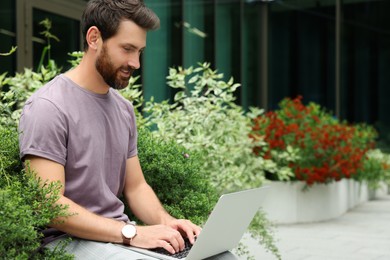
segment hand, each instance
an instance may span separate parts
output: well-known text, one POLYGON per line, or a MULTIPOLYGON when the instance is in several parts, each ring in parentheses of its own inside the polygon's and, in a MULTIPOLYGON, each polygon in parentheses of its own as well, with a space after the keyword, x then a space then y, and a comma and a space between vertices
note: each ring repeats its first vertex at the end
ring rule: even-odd
POLYGON ((176 230, 180 232, 183 236, 188 238, 191 244, 194 244, 195 240, 195 237, 199 235, 201 231, 201 228, 190 221, 185 219, 171 219, 167 224, 167 225, 176 230))
POLYGON ((137 226, 137 235, 132 239, 131 244, 133 246, 150 249, 151 248, 163 248, 172 254, 182 251, 184 248, 184 241, 179 231, 169 226, 165 225, 155 225, 151 226, 137 226))

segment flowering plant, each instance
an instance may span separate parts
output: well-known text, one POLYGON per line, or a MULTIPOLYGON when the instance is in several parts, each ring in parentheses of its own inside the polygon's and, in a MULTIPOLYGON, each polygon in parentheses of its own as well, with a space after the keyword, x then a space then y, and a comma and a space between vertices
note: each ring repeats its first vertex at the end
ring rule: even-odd
POLYGON ((354 179, 358 181, 364 181, 368 184, 369 188, 374 190, 380 187, 380 183, 390 184, 390 155, 383 152, 379 149, 372 149, 367 152, 363 161, 363 166, 358 171, 356 175, 354 175, 354 179))
MULTIPOLYGON (((248 113, 241 107, 234 103, 235 99, 234 93, 240 85, 232 79, 228 81, 223 80, 223 74, 211 69, 211 63, 204 63, 194 68, 170 68, 167 84, 178 91, 172 102, 165 101, 158 103, 153 100, 146 103, 144 110, 148 116, 148 123, 157 129, 154 134, 166 140, 172 139, 181 144, 188 150, 200 152, 203 156, 204 165, 203 171, 210 179, 213 184, 220 193, 261 186, 264 180, 264 171, 280 176, 286 176, 293 173, 289 167, 280 167, 271 160, 266 160, 261 157, 255 156, 252 151, 254 147, 263 147, 267 145, 261 138, 253 140, 249 137, 252 119, 260 115, 262 111, 253 107, 248 113)), ((288 153, 282 153, 288 158, 288 153)))
POLYGON ((309 185, 316 183, 325 183, 351 177, 357 173, 359 169, 363 167, 362 161, 367 151, 374 147, 377 134, 374 128, 363 124, 357 124, 353 125, 340 121, 318 105, 314 103, 309 103, 306 107, 302 102, 302 97, 298 97, 294 99, 285 98, 279 105, 281 109, 269 112, 257 117, 254 121, 252 136, 257 137, 261 135, 268 144, 268 150, 258 147, 253 151, 258 154, 262 154, 266 158, 273 158, 273 151, 286 150, 289 146, 294 149, 298 149, 298 160, 288 163, 295 174, 291 179, 294 180, 303 180, 309 185))

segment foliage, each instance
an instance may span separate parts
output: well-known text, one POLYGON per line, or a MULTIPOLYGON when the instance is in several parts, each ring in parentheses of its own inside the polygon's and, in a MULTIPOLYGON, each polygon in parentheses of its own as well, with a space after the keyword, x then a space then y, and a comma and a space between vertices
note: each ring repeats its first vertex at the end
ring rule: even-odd
POLYGON ((362 161, 362 167, 358 169, 357 174, 353 176, 355 180, 362 181, 366 181, 371 189, 375 189, 378 188, 381 182, 385 183, 390 184, 390 155, 382 152, 380 149, 373 149, 368 151, 365 155, 365 157, 362 161))
POLYGON ((54 206, 54 202, 58 200, 59 183, 46 184, 36 178, 34 174, 28 169, 24 170, 19 159, 18 140, 18 135, 16 129, 11 126, 4 127, 0 125, 0 213, 0 259, 70 259, 70 256, 65 254, 62 250, 52 252, 44 251, 42 254, 37 252, 40 242, 41 234, 38 230, 45 226, 53 219, 59 216, 66 216, 65 207, 59 206, 54 206))
MULTIPOLYGON (((316 183, 326 183, 344 178, 349 178, 356 174, 358 170, 363 167, 362 162, 367 151, 374 146, 377 134, 373 127, 362 124, 351 125, 346 122, 341 122, 332 116, 318 105, 311 103, 306 106, 302 104, 302 98, 300 97, 292 100, 288 98, 284 99, 280 104, 279 110, 269 112, 255 119, 253 128, 254 136, 260 136, 264 137, 270 148, 265 154, 265 158, 273 158, 272 151, 284 150, 290 147, 297 149, 299 158, 296 162, 290 162, 289 165, 294 171, 295 175, 293 180, 304 180, 309 185, 316 183)), ((256 147, 255 152, 262 152, 262 147, 256 147)))
POLYGON ((381 151, 386 153, 390 153, 390 125, 389 127, 386 123, 378 121, 374 125, 378 132, 379 137, 377 141, 376 147, 381 150, 381 151))
POLYGON ((73 66, 71 67, 76 67, 81 61, 84 54, 84 52, 80 51, 76 51, 68 54, 71 58, 71 59, 67 61, 73 66))
POLYGON ((19 118, 23 106, 25 102, 31 95, 34 92, 57 75, 59 74, 60 70, 54 61, 51 61, 46 67, 42 66, 38 72, 34 72, 33 70, 25 68, 24 73, 16 73, 16 75, 12 77, 0 77, 0 123, 4 125, 15 125, 19 118), (7 91, 3 90, 7 89, 7 91))
MULTIPOLYGON (((41 56, 40 62, 37 70, 35 72, 31 69, 25 68, 23 73, 16 73, 16 75, 12 77, 6 77, 7 73, 0 75, 0 124, 16 126, 20 116, 21 110, 25 102, 30 96, 34 92, 61 72, 61 69, 57 67, 56 62, 50 59, 50 47, 51 49, 50 40, 53 39, 58 41, 58 38, 50 32, 51 26, 51 22, 48 18, 39 23, 44 26, 45 30, 40 33, 47 38, 47 43, 41 56), (43 65, 46 55, 48 56, 46 66, 43 65)), ((17 47, 14 47, 10 53, 15 51, 17 47)))
POLYGON ((185 218, 190 219, 194 222, 200 224, 204 222, 211 211, 217 200, 217 194, 202 171, 202 163, 200 155, 194 152, 190 152, 182 146, 173 141, 165 141, 160 138, 153 137, 149 130, 142 128, 139 131, 138 143, 139 157, 146 180, 154 190, 166 209, 174 216, 178 218, 185 218))
POLYGON ((42 66, 43 66, 46 55, 47 55, 47 61, 49 64, 52 60, 51 59, 51 52, 50 54, 51 46, 51 41, 52 39, 58 42, 59 40, 57 36, 53 35, 50 31, 52 27, 52 25, 51 20, 50 20, 47 18, 38 23, 41 25, 45 28, 44 31, 43 31, 39 33, 44 36, 46 39, 46 45, 43 50, 42 52, 40 61, 37 69, 39 72, 42 66))
POLYGON ((119 90, 120 94, 125 98, 130 101, 135 109, 135 114, 137 118, 137 125, 138 127, 142 127, 146 125, 147 121, 142 114, 142 110, 144 103, 144 99, 142 89, 142 85, 136 83, 139 78, 139 76, 135 76, 137 77, 131 77, 129 83, 127 87, 121 90, 119 90))
POLYGON ((262 185, 265 171, 281 174, 290 172, 286 167, 282 172, 272 160, 264 160, 253 155, 252 150, 255 146, 263 147, 265 143, 260 139, 253 141, 249 136, 251 129, 251 119, 261 114, 260 110, 253 108, 247 113, 239 106, 234 103, 235 99, 234 93, 240 84, 234 83, 232 78, 228 83, 222 80, 223 76, 210 68, 210 64, 205 63, 194 69, 171 68, 169 72, 168 81, 169 86, 178 90, 172 105, 167 101, 157 103, 152 100, 147 102, 144 110, 148 115, 149 124, 157 126, 158 130, 153 133, 167 140, 174 140, 183 145, 189 150, 199 152, 203 155, 204 167, 204 173, 209 176, 214 186, 221 192, 243 189, 262 185))
MULTIPOLYGON (((267 160, 254 156, 252 149, 256 146, 265 146, 261 139, 253 141, 249 136, 251 129, 251 119, 259 115, 261 111, 253 108, 247 113, 239 106, 234 103, 234 92, 240 86, 231 80, 227 82, 222 80, 223 76, 210 68, 210 64, 205 63, 194 69, 171 68, 168 77, 168 85, 178 90, 171 105, 167 100, 160 103, 154 103, 153 99, 146 103, 144 111, 147 115, 147 124, 153 127, 157 126, 157 131, 152 132, 155 136, 167 141, 174 140, 185 147, 189 151, 199 153, 199 159, 202 163, 202 172, 211 182, 219 194, 224 192, 256 187, 263 185, 265 171, 281 174, 290 174, 288 166, 281 170, 272 160, 267 160)), ((260 243, 277 256, 278 252, 274 244, 269 225, 264 216, 260 215, 252 225, 250 229, 253 235, 259 239, 260 243)))
POLYGON ((5 53, 0 53, 0 56, 8 56, 14 53, 15 51, 16 53, 17 47, 15 46, 13 46, 9 52, 5 53))
POLYGON ((266 245, 266 250, 273 253, 276 258, 280 260, 282 258, 278 248, 277 247, 275 243, 274 235, 274 231, 273 229, 274 225, 267 219, 266 214, 262 211, 258 211, 251 223, 250 227, 251 231, 251 237, 259 240, 259 244, 262 245, 266 245))
POLYGON ((0 188, 12 184, 12 176, 16 176, 20 174, 23 168, 19 157, 18 140, 18 134, 15 128, 11 127, 5 127, 0 124, 0 188))

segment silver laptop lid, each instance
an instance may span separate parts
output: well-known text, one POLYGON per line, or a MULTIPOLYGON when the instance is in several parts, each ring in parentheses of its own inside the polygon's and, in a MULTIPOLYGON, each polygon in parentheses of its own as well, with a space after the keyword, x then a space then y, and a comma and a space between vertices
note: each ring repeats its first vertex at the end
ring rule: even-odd
POLYGON ((232 249, 236 247, 244 234, 253 218, 259 209, 266 195, 267 187, 261 187, 254 189, 248 190, 222 195, 216 205, 205 224, 201 233, 186 259, 187 260, 197 260, 209 257, 232 249))
MULTIPOLYGON (((198 260, 211 257, 230 250, 234 249, 238 244, 256 213, 259 209, 269 187, 261 187, 254 189, 241 191, 222 195, 211 213, 195 243, 186 258, 180 260, 198 260)), ((153 259, 165 259, 169 260, 177 258, 158 253, 145 249, 125 246, 127 248, 155 258, 153 259)))

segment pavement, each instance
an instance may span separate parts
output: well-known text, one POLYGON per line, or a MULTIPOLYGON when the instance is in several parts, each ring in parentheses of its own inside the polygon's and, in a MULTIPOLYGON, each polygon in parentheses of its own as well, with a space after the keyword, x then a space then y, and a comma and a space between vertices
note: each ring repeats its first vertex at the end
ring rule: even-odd
MULTIPOLYGON (((323 222, 285 225, 278 225, 274 227, 274 236, 283 260, 390 260, 390 195, 384 195, 381 197, 362 203, 338 218, 323 222)), ((245 237, 242 242, 247 245, 254 259, 259 260, 277 260, 275 256, 268 252, 256 242, 245 237)))

